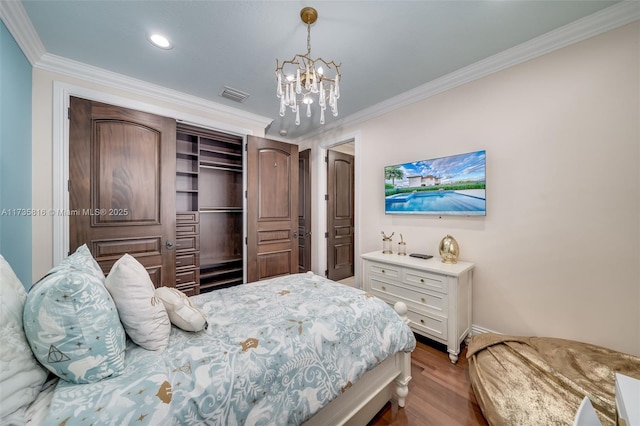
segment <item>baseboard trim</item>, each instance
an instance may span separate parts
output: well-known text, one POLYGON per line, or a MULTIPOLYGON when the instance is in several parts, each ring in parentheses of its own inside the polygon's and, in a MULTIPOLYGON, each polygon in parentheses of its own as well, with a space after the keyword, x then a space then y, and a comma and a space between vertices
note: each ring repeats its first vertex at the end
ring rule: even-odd
POLYGON ((491 333, 502 334, 502 333, 483 327, 476 325, 472 324, 471 329, 471 335, 474 335, 486 333, 491 333))

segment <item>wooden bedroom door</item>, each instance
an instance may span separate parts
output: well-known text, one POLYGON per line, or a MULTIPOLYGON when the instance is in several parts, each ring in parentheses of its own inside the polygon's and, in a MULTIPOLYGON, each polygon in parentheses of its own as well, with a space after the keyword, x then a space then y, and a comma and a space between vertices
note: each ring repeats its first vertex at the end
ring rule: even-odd
POLYGON ((327 277, 335 281, 354 276, 354 156, 329 149, 327 155, 327 190, 328 194, 327 207, 327 227, 328 231, 327 238, 327 277))
POLYGON ((298 151, 297 145, 249 136, 247 147, 247 218, 248 225, 247 246, 247 282, 252 282, 282 275, 298 273, 298 178, 299 174, 298 151))
POLYGON ((71 252, 85 243, 104 271, 108 273, 113 263, 125 253, 131 254, 146 267, 155 286, 175 286, 175 254, 173 248, 175 237, 176 124, 173 119, 73 97, 70 103, 69 176, 69 206, 73 214, 69 216, 71 252))

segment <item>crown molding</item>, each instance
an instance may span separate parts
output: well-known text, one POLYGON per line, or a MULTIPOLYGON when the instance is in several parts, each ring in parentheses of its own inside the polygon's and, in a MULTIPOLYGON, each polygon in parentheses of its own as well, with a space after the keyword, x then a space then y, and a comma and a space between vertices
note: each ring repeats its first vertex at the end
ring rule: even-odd
POLYGON ((0 17, 9 31, 12 35, 30 63, 33 66, 46 51, 21 2, 17 0, 2 0, 0 3, 0 17))
POLYGON ((636 0, 625 0, 607 8, 494 55, 455 71, 346 117, 305 136, 298 139, 304 139, 322 136, 337 129, 358 124, 426 99, 446 91, 535 58, 636 21, 640 19, 640 2, 636 0))
POLYGON ((141 80, 126 76, 55 55, 45 53, 36 63, 34 67, 43 70, 58 73, 85 81, 143 96, 201 111, 209 114, 213 113, 227 119, 236 120, 265 128, 271 123, 272 119, 210 101, 141 80))

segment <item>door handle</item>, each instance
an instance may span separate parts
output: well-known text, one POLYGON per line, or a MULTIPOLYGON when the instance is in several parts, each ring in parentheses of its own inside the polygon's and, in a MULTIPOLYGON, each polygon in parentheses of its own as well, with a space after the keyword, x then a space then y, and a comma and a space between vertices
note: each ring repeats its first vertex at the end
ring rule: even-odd
POLYGON ((296 231, 294 231, 293 236, 293 238, 298 238, 298 232, 296 231))
POLYGON ((168 250, 172 250, 174 247, 174 242, 171 240, 167 240, 165 244, 166 249, 168 250))

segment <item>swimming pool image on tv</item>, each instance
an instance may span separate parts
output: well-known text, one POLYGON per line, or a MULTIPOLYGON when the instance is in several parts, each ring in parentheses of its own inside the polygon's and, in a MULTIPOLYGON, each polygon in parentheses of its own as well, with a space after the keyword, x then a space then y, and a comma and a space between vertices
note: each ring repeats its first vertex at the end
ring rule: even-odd
POLYGON ((424 193, 395 194, 386 198, 386 211, 391 213, 394 212, 410 214, 413 213, 419 214, 429 211, 439 212, 441 214, 484 215, 486 210, 486 201, 482 189, 482 194, 472 195, 454 191, 435 191, 424 193))
POLYGON ((486 215, 486 150, 388 166, 384 167, 385 179, 385 213, 415 215, 421 214, 438 215, 482 216, 486 215))

